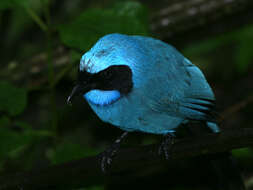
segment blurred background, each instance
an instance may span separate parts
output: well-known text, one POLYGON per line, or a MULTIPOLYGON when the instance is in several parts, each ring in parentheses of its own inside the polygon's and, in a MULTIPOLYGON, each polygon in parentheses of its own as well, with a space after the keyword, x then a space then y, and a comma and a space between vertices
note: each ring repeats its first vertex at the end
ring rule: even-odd
MULTIPOLYGON (((80 58, 99 38, 108 33, 120 33, 153 36, 173 45, 195 64, 201 68, 213 89, 217 99, 217 108, 220 114, 221 128, 224 130, 232 128, 252 128, 253 99, 253 29, 252 2, 244 0, 219 1, 215 0, 180 0, 144 1, 88 0, 84 1, 78 0, 69 1, 65 0, 0 0, 0 35, 1 39, 0 48, 1 65, 0 74, 0 171, 1 175, 18 171, 42 168, 97 154, 104 150, 123 132, 108 124, 101 122, 81 97, 76 99, 71 107, 66 104, 66 100, 73 87, 77 72, 80 58)), ((128 182, 123 179, 116 184, 109 181, 105 184, 95 184, 81 189, 101 190, 106 189, 120 189, 138 188, 153 189, 162 184, 172 190, 210 189, 208 183, 202 180, 205 169, 205 164, 187 164, 183 162, 177 164, 172 173, 166 169, 166 165, 154 166, 137 175, 128 182)), ((242 171, 245 182, 248 189, 253 189, 253 153, 251 148, 243 148, 232 152, 237 159, 242 171)), ((145 144, 158 143, 162 138, 155 135, 134 133, 125 141, 125 145, 135 146, 145 144)))

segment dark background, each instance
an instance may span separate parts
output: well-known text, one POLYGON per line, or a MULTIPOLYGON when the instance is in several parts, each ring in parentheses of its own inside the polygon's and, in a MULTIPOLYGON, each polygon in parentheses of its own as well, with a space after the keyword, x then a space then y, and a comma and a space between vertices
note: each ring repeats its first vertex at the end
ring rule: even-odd
MULTIPOLYGON (((102 1, 80 0, 71 1, 63 0, 0 0, 0 34, 1 38, 0 49, 1 64, 0 77, 0 169, 1 175, 18 171, 42 168, 80 158, 97 154, 107 148, 122 132, 115 127, 101 122, 88 106, 84 99, 78 98, 74 101, 73 106, 67 106, 66 100, 74 84, 80 57, 103 35, 116 32, 121 33, 153 36, 173 45, 202 70, 213 89, 217 99, 217 108, 220 114, 220 127, 224 130, 231 128, 252 128, 253 76, 253 43, 252 4, 245 0, 223 1, 208 0, 196 1, 192 0, 156 1, 118 1, 106 0, 102 1)), ((99 184, 82 189, 96 190, 105 189, 152 189, 164 186, 171 190, 209 189, 207 184, 216 182, 204 179, 211 176, 205 174, 206 168, 205 162, 194 160, 191 164, 183 162, 175 164, 176 168, 171 172, 166 169, 166 165, 154 166, 140 174, 136 180, 132 179, 128 182, 123 179, 116 183, 99 184)), ((248 147, 231 151, 240 165, 246 185, 249 189, 253 188, 253 154, 252 149, 248 147)), ((124 144, 132 146, 159 142, 161 136, 133 133, 124 144)))

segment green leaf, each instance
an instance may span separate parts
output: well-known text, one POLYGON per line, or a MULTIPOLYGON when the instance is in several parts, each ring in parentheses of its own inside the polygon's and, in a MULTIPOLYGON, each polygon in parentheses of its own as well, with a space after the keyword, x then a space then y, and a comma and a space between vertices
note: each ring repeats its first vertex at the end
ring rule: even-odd
POLYGON ((252 164, 253 150, 250 148, 239 148, 241 149, 236 149, 232 150, 232 154, 238 161, 243 163, 244 164, 248 166, 251 166, 252 164))
POLYGON ((27 93, 25 89, 21 88, 14 87, 14 86, 6 82, 0 81, 0 111, 6 112, 13 116, 16 115, 17 115, 23 112, 26 106, 27 102, 27 93))
POLYGON ((29 124, 21 121, 17 121, 16 120, 15 125, 20 127, 21 129, 22 127, 23 132, 23 136, 26 138, 28 138, 34 141, 37 141, 41 139, 41 138, 48 137, 53 137, 54 135, 51 131, 45 130, 39 129, 41 130, 36 129, 38 130, 33 129, 29 124))
POLYGON ((122 2, 117 2, 114 6, 113 8, 115 12, 119 15, 128 16, 133 17, 133 19, 137 19, 143 23, 146 23, 147 25, 147 17, 148 19, 147 11, 146 7, 145 7, 140 3, 136 1, 126 1, 122 2))
POLYGON ((26 6, 29 2, 31 0, 1 0, 0 3, 0 10, 2 10, 16 7, 17 6, 26 6))
POLYGON ((0 0, 0 10, 9 9, 19 7, 28 7, 26 6, 32 7, 36 9, 37 8, 42 8, 42 6, 47 6, 47 4, 51 1, 47 0, 0 0))
POLYGON ((231 49, 235 51, 233 55, 232 55, 235 61, 234 62, 238 71, 242 73, 246 71, 248 67, 253 60, 253 58, 252 49, 250 45, 253 43, 253 35, 252 37, 253 29, 253 25, 249 25, 237 30, 227 33, 219 35, 215 37, 207 38, 209 39, 199 42, 198 42, 186 48, 183 52, 186 57, 192 57, 197 55, 197 56, 201 55, 202 56, 215 50, 222 50, 223 46, 231 46, 231 49))
POLYGON ((248 67, 253 61, 253 57, 251 44, 253 43, 253 35, 252 37, 253 30, 253 26, 249 26, 249 27, 244 28, 240 31, 237 34, 239 42, 237 43, 239 44, 238 47, 237 52, 235 56, 236 64, 238 71, 242 73, 246 71, 248 67))
POLYGON ((240 47, 238 50, 235 58, 236 58, 236 65, 239 72, 241 73, 245 72, 250 64, 253 60, 253 57, 251 43, 248 43, 250 42, 246 40, 241 42, 240 47))
POLYGON ((119 33, 141 35, 147 35, 147 27, 144 22, 141 21, 140 16, 136 16, 134 12, 130 14, 126 11, 120 12, 114 8, 110 9, 94 9, 88 10, 83 13, 77 18, 72 22, 68 24, 62 25, 59 28, 60 35, 62 42, 69 46, 73 48, 77 48, 83 51, 87 51, 99 38, 107 34, 112 33, 119 33))
POLYGON ((56 164, 63 163, 69 161, 79 159, 88 156, 94 155, 98 153, 96 150, 77 144, 71 143, 66 141, 56 146, 55 149, 51 149, 47 152, 47 156, 52 163, 52 164, 56 164))
POLYGON ((12 1, 5 0, 1 0, 0 3, 0 10, 7 9, 11 7, 12 5, 12 1))
MULTIPOLYGON (((21 152, 22 152, 30 145, 41 140, 42 139, 46 137, 51 137, 52 135, 51 133, 43 130, 34 130, 29 124, 22 122, 19 121, 14 123, 17 126, 21 128, 21 130, 13 130, 6 126, 0 125, 0 160, 3 160, 2 161, 8 157, 15 158, 19 156, 21 152)), ((6 124, 10 125, 10 121, 4 117, 0 118, 0 124, 6 123, 6 124)))
POLYGON ((79 52, 72 50, 71 53, 71 63, 75 63, 80 61, 80 57, 83 55, 79 52))
POLYGON ((253 153, 252 149, 248 148, 239 148, 241 149, 236 149, 232 150, 232 152, 233 156, 237 157, 239 159, 243 159, 252 157, 253 153))
POLYGON ((10 119, 6 116, 2 116, 0 119, 0 127, 5 127, 9 126, 11 122, 10 123, 10 119))

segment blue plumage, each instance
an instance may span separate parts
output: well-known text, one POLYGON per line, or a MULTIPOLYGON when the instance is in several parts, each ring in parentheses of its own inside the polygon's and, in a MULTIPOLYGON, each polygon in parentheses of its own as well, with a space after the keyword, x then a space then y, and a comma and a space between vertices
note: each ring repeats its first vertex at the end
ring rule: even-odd
POLYGON ((130 92, 126 94, 122 94, 117 90, 112 89, 108 90, 93 89, 83 95, 94 111, 103 122, 108 122, 126 131, 140 131, 148 133, 161 134, 165 134, 173 132, 181 123, 185 123, 191 120, 197 120, 206 121, 208 127, 214 132, 219 132, 219 129, 212 117, 211 111, 215 97, 202 72, 186 58, 173 47, 159 40, 150 37, 138 36, 133 36, 118 34, 110 34, 103 37, 86 53, 82 57, 80 64, 80 71, 84 71, 92 74, 100 72, 114 65, 126 65, 131 69, 133 86, 130 92))

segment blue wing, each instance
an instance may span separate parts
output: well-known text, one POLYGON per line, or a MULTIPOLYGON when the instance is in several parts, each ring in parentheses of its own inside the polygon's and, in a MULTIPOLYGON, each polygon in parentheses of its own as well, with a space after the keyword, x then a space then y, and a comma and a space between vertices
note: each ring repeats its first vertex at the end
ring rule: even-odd
POLYGON ((180 105, 179 112, 184 115, 187 119, 196 120, 202 120, 213 121, 214 119, 214 108, 215 98, 211 88, 207 82, 203 74, 198 67, 197 67, 191 63, 188 59, 184 58, 184 63, 186 71, 188 74, 186 75, 188 79, 189 83, 187 88, 185 89, 184 94, 179 104, 180 105))
MULTIPOLYGON (((182 118, 186 120, 199 120, 206 121, 209 128, 215 132, 219 132, 219 128, 215 123, 215 98, 211 88, 199 68, 193 64, 173 47, 161 41, 150 38, 144 40, 148 43, 147 47, 155 47, 149 49, 156 49, 156 54, 152 53, 155 59, 151 60, 156 63, 152 69, 152 81, 149 82, 150 88, 147 88, 146 94, 154 101, 149 103, 152 109, 159 112, 167 113, 168 115, 182 118), (155 88, 156 86, 161 86, 165 88, 155 88), (152 88, 157 89, 155 90, 150 89, 152 88), (158 63, 165 63, 166 64, 160 64, 158 63)), ((149 76, 151 76, 150 69, 149 70, 149 76)))

